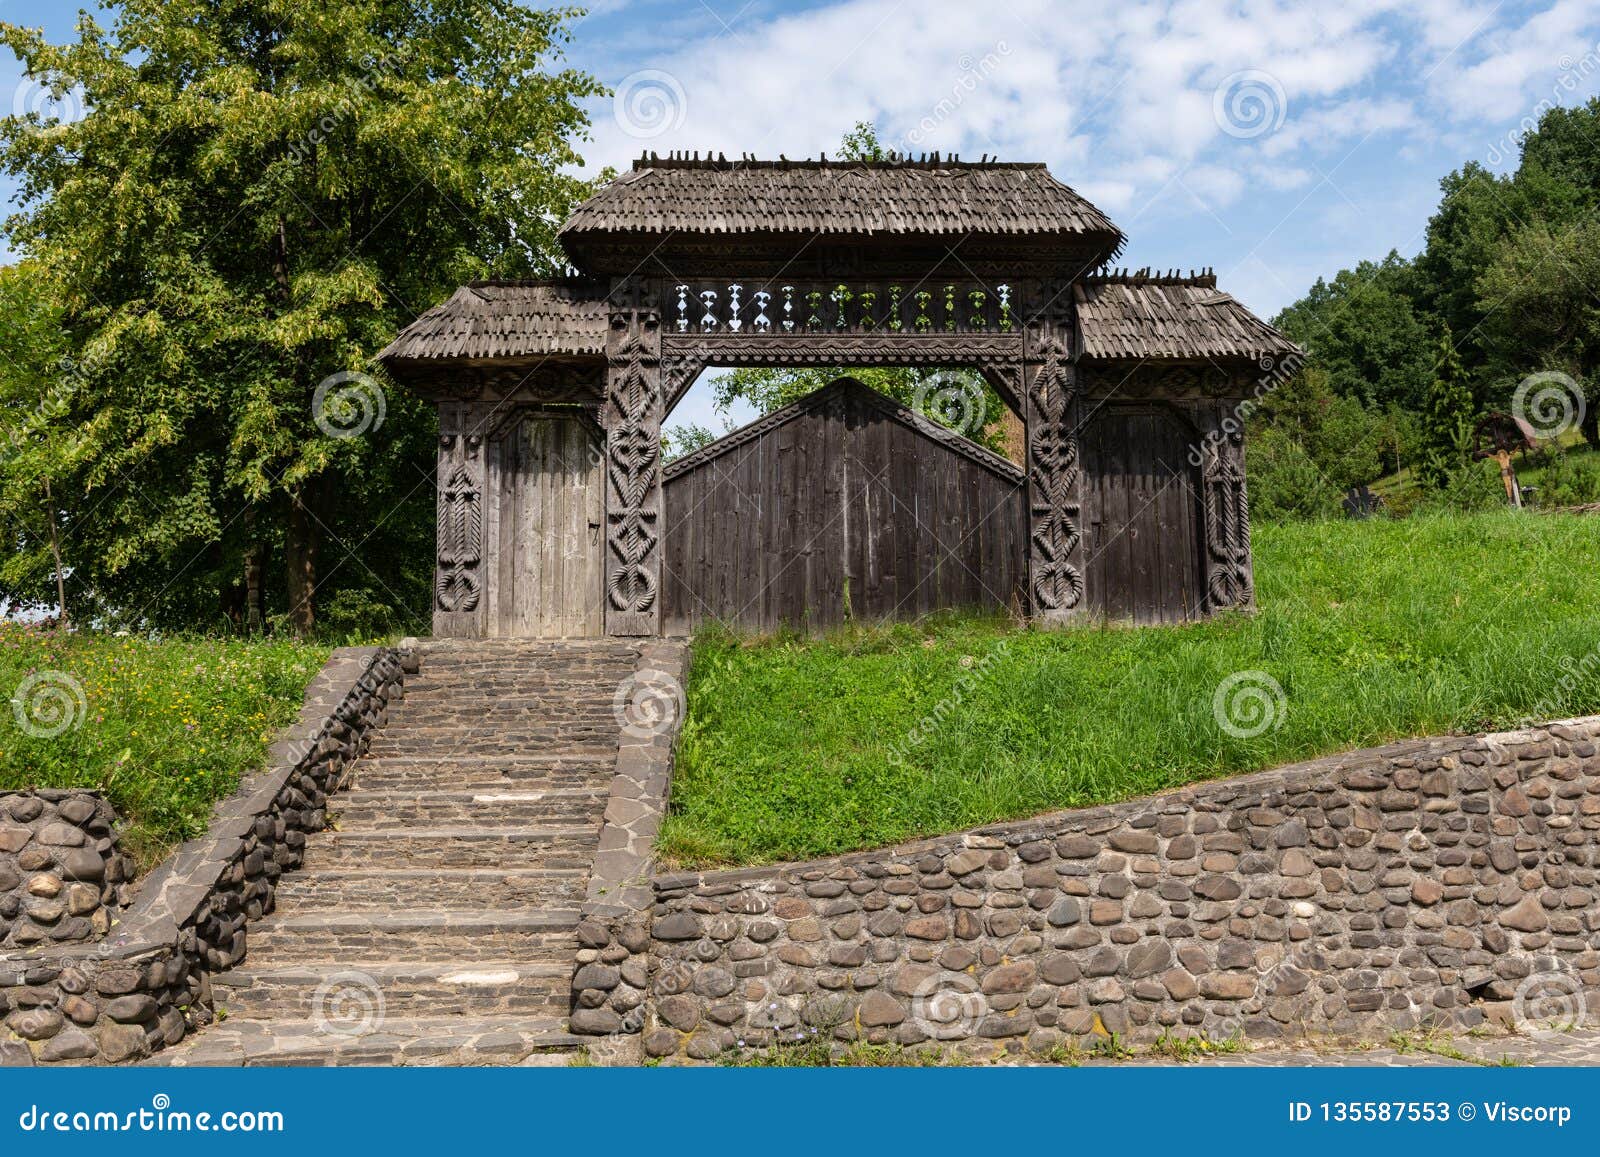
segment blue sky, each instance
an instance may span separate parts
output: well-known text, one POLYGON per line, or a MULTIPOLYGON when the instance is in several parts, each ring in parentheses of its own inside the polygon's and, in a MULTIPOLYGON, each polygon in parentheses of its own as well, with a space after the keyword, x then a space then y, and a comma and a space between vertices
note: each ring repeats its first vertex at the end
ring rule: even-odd
MULTIPOLYGON (((1494 3, 1489 0, 1346 0, 1338 2, 1094 0, 848 0, 811 4, 747 0, 597 0, 574 28, 568 59, 618 91, 616 97, 595 102, 588 165, 625 165, 642 150, 692 149, 803 156, 836 150, 841 134, 857 120, 874 121, 884 139, 903 148, 1040 161, 1107 211, 1130 236, 1125 264, 1216 268, 1222 286, 1265 317, 1302 294, 1316 277, 1396 249, 1409 257, 1419 249, 1441 176, 1472 158, 1501 171, 1514 164, 1518 126, 1549 103, 1574 104, 1600 92, 1600 5, 1593 0, 1494 3)), ((0 0, 4 18, 69 34, 73 7, 39 0, 0 0)), ((707 421, 706 391, 698 388, 673 417, 707 421)), ((14 61, 4 63, 0 85, 13 92, 20 78, 14 61)))

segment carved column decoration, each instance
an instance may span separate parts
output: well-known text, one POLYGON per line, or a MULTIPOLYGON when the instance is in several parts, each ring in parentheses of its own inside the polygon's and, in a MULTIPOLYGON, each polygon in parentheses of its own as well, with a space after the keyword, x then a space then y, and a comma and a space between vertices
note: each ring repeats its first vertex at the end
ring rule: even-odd
POLYGON ((1243 436, 1238 430, 1207 436, 1202 454, 1202 500, 1207 561, 1208 610, 1251 607, 1254 602, 1247 489, 1243 456, 1243 436))
POLYGON ((484 532, 485 488, 484 440, 480 408, 472 403, 451 401, 440 403, 440 433, 438 459, 434 633, 442 637, 475 637, 482 633, 480 612, 483 603, 485 538, 484 532))
POLYGON ((606 632, 611 635, 651 635, 659 633, 659 599, 661 583, 661 552, 659 544, 662 498, 661 424, 664 416, 658 313, 646 305, 638 287, 622 287, 613 302, 607 346, 607 391, 603 415, 606 432, 606 632))
POLYGON ((1027 481, 1030 518, 1029 551, 1029 585, 1034 616, 1048 623, 1070 620, 1084 601, 1081 525, 1081 508, 1076 367, 1072 364, 1066 291, 1045 298, 1045 302, 1028 324, 1024 342, 1025 420, 1027 431, 1027 481))

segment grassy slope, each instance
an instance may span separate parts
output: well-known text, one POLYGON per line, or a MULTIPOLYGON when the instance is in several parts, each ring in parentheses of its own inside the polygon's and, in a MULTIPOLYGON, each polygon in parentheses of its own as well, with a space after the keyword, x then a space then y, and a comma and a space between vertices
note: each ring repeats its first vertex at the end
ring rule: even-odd
POLYGON ((231 791, 243 771, 259 765, 270 742, 299 709, 305 686, 326 659, 327 649, 296 644, 206 640, 151 641, 90 634, 58 635, 0 624, 0 689, 13 698, 30 673, 44 673, 40 689, 0 709, 0 790, 41 786, 98 788, 107 792, 128 824, 127 843, 145 864, 157 859, 172 843, 203 833, 213 802, 231 791), (66 688, 58 702, 82 721, 53 737, 32 736, 19 725, 18 712, 26 706, 45 707, 44 687, 66 688), (69 675, 81 689, 80 698, 59 674, 69 675))
POLYGON ((1600 710, 1600 663, 1593 658, 1565 688, 1556 681, 1600 647, 1600 518, 1495 514, 1258 527, 1255 537, 1259 612, 1181 628, 1029 632, 987 619, 849 631, 818 642, 699 640, 663 853, 685 864, 752 862, 830 854, 1065 807, 1089 805, 1400 737, 1513 724, 1532 712, 1549 718, 1600 710), (1213 716, 1213 692, 1230 672, 1264 670, 1281 684, 1288 702, 1279 727, 1249 740, 1226 735, 1213 716), (889 753, 943 699, 951 708, 943 721, 897 765, 889 753), (975 686, 951 703, 961 676, 975 674, 975 686))

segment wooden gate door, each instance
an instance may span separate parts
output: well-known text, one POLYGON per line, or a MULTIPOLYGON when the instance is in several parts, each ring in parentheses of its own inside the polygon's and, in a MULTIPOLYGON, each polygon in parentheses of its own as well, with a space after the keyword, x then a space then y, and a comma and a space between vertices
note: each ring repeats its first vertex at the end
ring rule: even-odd
POLYGON ((507 437, 502 450, 504 489, 502 498, 499 619, 497 635, 526 637, 597 637, 603 634, 603 454, 600 430, 582 416, 536 416, 527 417, 507 437))
POLYGON ((1088 424, 1081 439, 1084 472, 1088 602, 1091 612, 1108 620, 1140 623, 1179 622, 1200 617, 1204 613, 1198 476, 1188 457, 1194 438, 1173 414, 1161 407, 1104 407, 1088 424))

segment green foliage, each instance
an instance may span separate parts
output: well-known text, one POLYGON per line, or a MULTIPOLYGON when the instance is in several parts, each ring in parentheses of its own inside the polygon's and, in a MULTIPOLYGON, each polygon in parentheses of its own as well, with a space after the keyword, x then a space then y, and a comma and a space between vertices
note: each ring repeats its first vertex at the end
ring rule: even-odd
POLYGON ((1434 374, 1422 420, 1422 442, 1417 468, 1418 478, 1426 485, 1442 489, 1453 477, 1473 472, 1468 470, 1475 415, 1474 399, 1450 333, 1447 329, 1439 339, 1435 355, 1434 374))
POLYGON ((1299 440, 1290 433, 1275 426, 1267 426, 1246 443, 1247 468, 1252 517, 1259 521, 1278 521, 1286 519, 1327 517, 1337 513, 1341 491, 1328 480, 1299 440))
MULTIPOLYGON (((1466 412, 1458 393, 1464 387, 1476 409, 1510 409, 1515 386, 1531 372, 1557 369, 1574 377, 1588 397, 1585 437, 1600 445, 1600 300, 1591 289, 1600 279, 1600 97, 1575 108, 1549 108, 1522 141, 1516 170, 1500 175, 1473 161, 1442 179, 1440 204, 1428 223, 1424 249, 1412 262, 1392 253, 1380 263, 1366 262, 1315 284, 1307 295, 1280 313, 1275 322, 1309 350, 1309 366, 1326 371, 1333 394, 1361 399, 1372 412, 1403 416, 1400 422, 1385 418, 1397 436, 1410 421, 1425 426, 1420 466, 1430 488, 1443 487, 1458 467, 1443 435, 1454 419, 1439 420, 1435 368, 1438 333, 1454 334, 1459 380, 1452 376, 1450 410, 1466 412)), ((1405 450, 1396 436, 1389 470, 1400 470, 1405 450)))
POLYGON ((1412 287, 1415 279, 1409 264, 1392 251, 1382 263, 1361 262, 1355 270, 1341 270, 1330 283, 1319 278, 1306 296, 1280 313, 1274 323, 1309 352, 1312 364, 1327 375, 1330 392, 1381 410, 1392 405, 1416 409, 1421 404, 1430 377, 1429 330, 1413 302, 1412 287))
POLYGON ((1502 508, 1489 513, 1257 526, 1254 536, 1259 612, 1182 627, 1028 631, 998 619, 953 617, 916 624, 852 628, 816 641, 787 637, 748 641, 710 634, 697 640, 670 814, 659 843, 662 854, 686 863, 753 862, 834 854, 1062 808, 1102 803, 1401 737, 1511 726, 1529 716, 1559 718, 1600 710, 1600 669, 1582 659, 1600 648, 1594 576, 1600 569, 1600 521, 1591 516, 1516 513, 1502 508), (1283 688, 1279 725, 1249 739, 1228 734, 1214 716, 1214 696, 1226 675, 1263 671, 1283 688))
POLYGON ((299 710, 305 688, 327 657, 326 650, 294 643, 130 638, 40 630, 0 623, 0 684, 16 697, 14 707, 0 714, 0 791, 40 787, 97 789, 106 792, 128 825, 125 838, 143 864, 155 862, 172 844, 204 833, 214 802, 231 792, 245 770, 260 766, 270 743, 299 710), (23 719, 42 724, 60 734, 31 734, 21 726, 23 719))
POLYGON ((1559 448, 1550 454, 1547 462, 1537 480, 1536 498, 1539 506, 1552 508, 1600 502, 1600 453, 1570 453, 1559 448))
MULTIPOLYGON (((381 390, 387 415, 359 437, 332 437, 313 413, 316 387, 338 371, 376 372, 367 360, 412 316, 468 278, 529 275, 559 266, 553 231, 587 186, 567 174, 578 158, 569 142, 586 124, 579 102, 601 91, 589 76, 554 68, 570 11, 537 12, 505 0, 354 0, 331 7, 288 0, 124 0, 107 30, 85 16, 76 42, 56 47, 38 31, 0 24, 0 36, 37 80, 60 92, 81 88, 88 114, 74 123, 45 122, 33 114, 0 120, 0 164, 21 182, 21 210, 8 222, 14 247, 48 271, 74 383, 62 412, 45 423, 35 457, 6 456, 0 498, 23 551, 37 557, 38 466, 49 467, 76 599, 98 617, 159 626, 198 626, 239 619, 246 558, 271 562, 262 602, 302 632, 314 627, 313 603, 350 590, 397 622, 427 607, 433 440, 428 407, 377 377, 356 387, 373 411, 381 390)), ((43 349, 3 387, 8 405, 59 390, 65 378, 43 349)))

